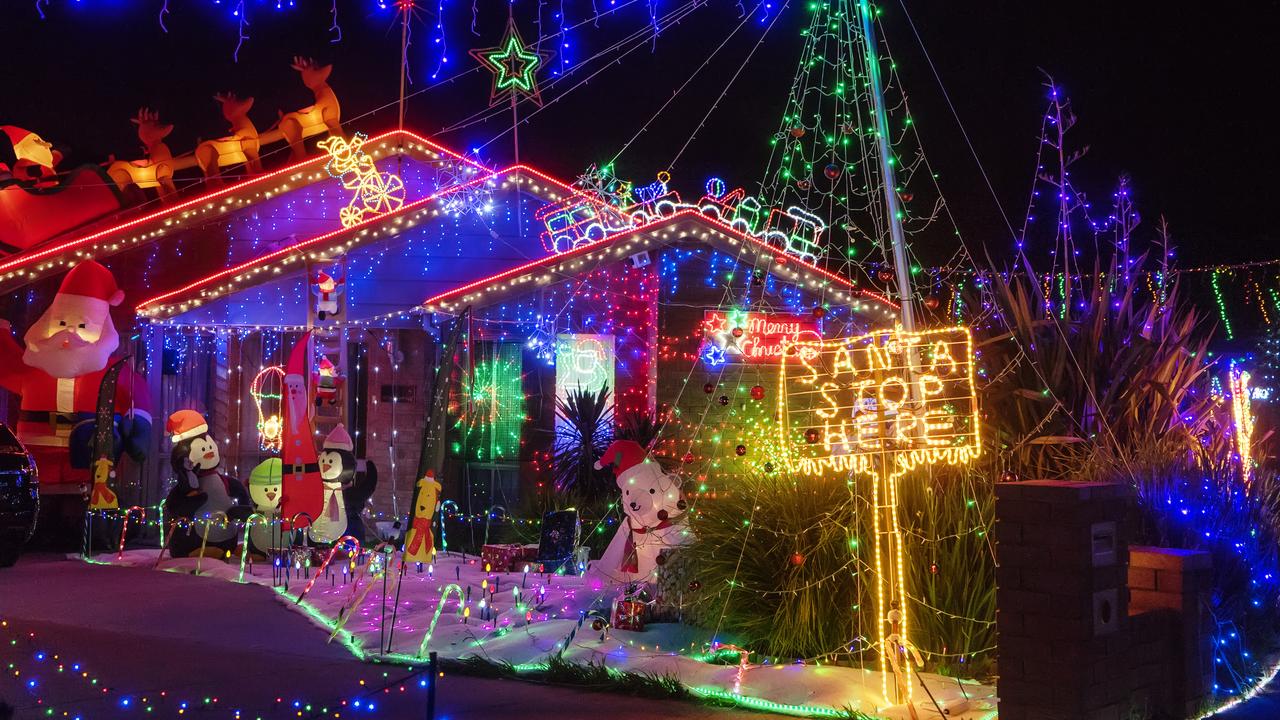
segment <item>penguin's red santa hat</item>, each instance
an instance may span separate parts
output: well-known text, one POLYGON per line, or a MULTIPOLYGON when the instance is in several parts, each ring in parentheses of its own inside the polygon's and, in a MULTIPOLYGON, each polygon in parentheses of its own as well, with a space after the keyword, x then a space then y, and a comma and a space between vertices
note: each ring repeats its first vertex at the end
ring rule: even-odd
POLYGON ((204 417, 198 411, 187 409, 174 412, 168 419, 166 425, 166 433, 170 435, 171 442, 176 444, 184 440, 201 436, 208 433, 208 425, 204 417))
POLYGON ((324 441, 322 450, 343 450, 349 452, 354 452, 354 443, 350 435, 341 422, 327 435, 324 441))
POLYGON ((644 462, 648 454, 644 447, 634 440, 614 440, 594 465, 597 470, 611 465, 616 477, 620 476, 626 471, 644 462))

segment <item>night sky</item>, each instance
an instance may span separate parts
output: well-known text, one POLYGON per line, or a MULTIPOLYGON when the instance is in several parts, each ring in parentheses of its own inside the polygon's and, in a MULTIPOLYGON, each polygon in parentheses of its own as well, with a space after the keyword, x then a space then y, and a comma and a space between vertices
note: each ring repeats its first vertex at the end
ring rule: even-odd
MULTIPOLYGON (((1040 67, 1052 73, 1080 116, 1073 141, 1092 148, 1074 170, 1077 186, 1105 205, 1118 175, 1129 173, 1148 231, 1161 212, 1169 218, 1184 264, 1271 257, 1277 232, 1269 212, 1277 186, 1272 174, 1279 144, 1269 111, 1277 64, 1272 54, 1280 17, 1278 1, 1250 2, 1247 11, 1176 2, 905 1, 996 191, 1016 227, 1024 214, 1046 90, 1040 67)), ((168 143, 176 154, 225 131, 211 94, 224 89, 258 98, 252 116, 261 130, 312 99, 287 63, 297 53, 336 64, 330 82, 342 101, 344 122, 365 115, 348 127, 373 133, 395 126, 400 31, 394 15, 369 0, 337 0, 343 41, 331 44, 329 0, 298 0, 294 10, 277 12, 274 0, 246 0, 252 25, 235 63, 234 0, 172 0, 166 34, 156 22, 163 0, 51 0, 41 21, 32 0, 5 0, 0 16, 9 61, 0 76, 0 121, 33 129, 67 152, 70 162, 100 162, 110 153, 132 158, 140 151, 129 118, 144 104, 177 126, 168 143)), ((749 186, 759 180, 800 50, 807 11, 793 0, 766 36, 766 24, 750 20, 618 159, 618 174, 644 181, 667 167, 762 35, 766 38, 672 170, 676 189, 695 196, 709 174, 749 186)), ((710 0, 682 21, 611 66, 596 60, 545 91, 547 106, 520 129, 521 159, 567 179, 617 153, 740 22, 733 0, 710 0), (565 89, 602 66, 607 69, 568 94, 565 89)), ((885 0, 883 22, 928 153, 964 235, 998 258, 1009 255, 1010 237, 897 0, 885 0)), ((407 125, 431 136, 487 107, 489 75, 477 71, 429 88, 439 52, 433 38, 435 3, 421 1, 410 54, 414 77, 407 125)), ((448 63, 443 78, 475 67, 467 48, 495 46, 506 20, 507 3, 478 0, 478 37, 471 33, 472 3, 450 0, 444 4, 448 63)), ((568 56, 574 65, 648 24, 650 5, 639 1, 570 32, 568 56)), ((511 137, 492 138, 510 127, 510 115, 500 111, 494 118, 441 134, 439 141, 457 147, 480 147, 483 159, 499 164, 511 160, 511 137)), ((561 6, 571 25, 592 18, 591 1, 542 1, 542 33, 555 32, 561 6)), ((515 13, 527 41, 537 36, 538 2, 519 0, 515 13)), ((659 15, 678 7, 669 0, 654 0, 659 15)))

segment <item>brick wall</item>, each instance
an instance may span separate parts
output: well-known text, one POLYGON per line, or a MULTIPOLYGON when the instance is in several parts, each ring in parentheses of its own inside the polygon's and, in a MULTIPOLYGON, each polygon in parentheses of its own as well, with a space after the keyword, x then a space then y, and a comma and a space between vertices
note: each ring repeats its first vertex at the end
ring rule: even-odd
POLYGON ((1029 481, 996 485, 997 625, 1000 676, 997 684, 1001 720, 1120 720, 1135 712, 1163 717, 1193 717, 1201 708, 1211 689, 1211 637, 1203 601, 1212 577, 1207 553, 1128 546, 1124 519, 1129 502, 1127 491, 1120 485, 1087 482, 1029 481))
POLYGON ((1212 691, 1213 656, 1211 621, 1204 600, 1211 587, 1212 571, 1210 556, 1207 552, 1189 551, 1152 547, 1132 546, 1127 579, 1130 591, 1129 612, 1133 638, 1130 667, 1131 680, 1150 700, 1151 707, 1176 717, 1190 717, 1198 714, 1212 691))
POLYGON ((1093 531, 1099 524, 1112 523, 1118 529, 1126 508, 1119 485, 1049 481, 1029 481, 996 485, 997 593, 997 624, 1000 675, 998 685, 1001 720, 1107 720, 1119 717, 1128 700, 1124 674, 1127 652, 1124 542, 1116 536, 1110 559, 1095 560, 1093 531))

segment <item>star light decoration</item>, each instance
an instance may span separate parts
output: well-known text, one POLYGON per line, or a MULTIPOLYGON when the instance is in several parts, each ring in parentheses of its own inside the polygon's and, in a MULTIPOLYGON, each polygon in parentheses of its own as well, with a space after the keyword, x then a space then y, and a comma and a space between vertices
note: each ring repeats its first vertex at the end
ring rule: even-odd
POLYGON ((491 95, 491 107, 497 105, 508 96, 524 95, 541 107, 542 102, 536 76, 539 69, 550 61, 552 53, 531 49, 524 44, 513 19, 509 19, 506 31, 500 45, 493 47, 468 51, 480 64, 494 74, 491 95))

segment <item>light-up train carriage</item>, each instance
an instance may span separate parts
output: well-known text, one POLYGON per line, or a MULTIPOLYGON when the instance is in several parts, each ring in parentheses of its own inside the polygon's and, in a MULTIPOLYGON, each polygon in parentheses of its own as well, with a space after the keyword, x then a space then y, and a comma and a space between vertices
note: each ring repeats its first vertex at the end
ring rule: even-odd
POLYGON ((545 229, 540 235, 544 248, 550 253, 564 253, 583 244, 597 241, 614 232, 630 227, 632 223, 626 216, 609 205, 583 196, 574 195, 563 201, 545 206, 535 213, 535 220, 543 224, 545 229))

